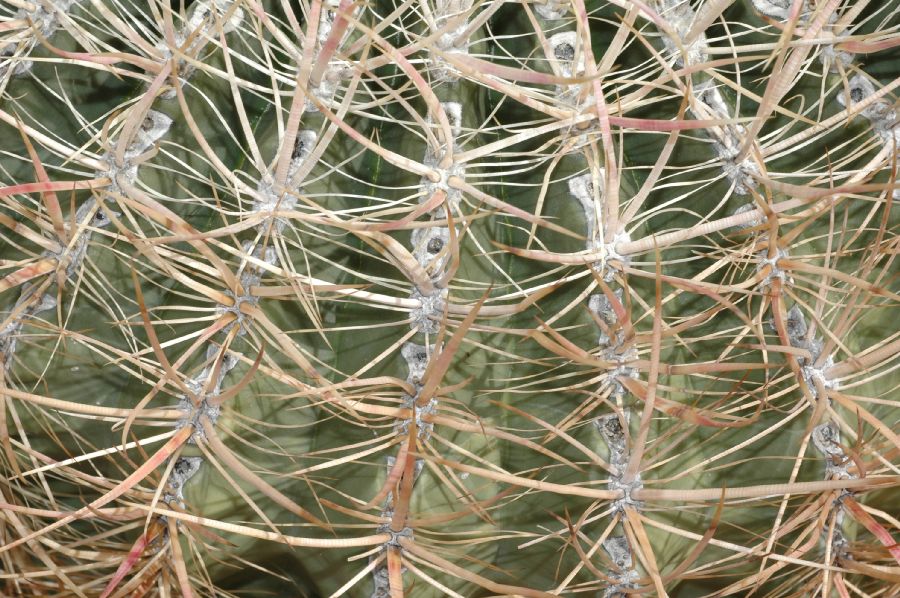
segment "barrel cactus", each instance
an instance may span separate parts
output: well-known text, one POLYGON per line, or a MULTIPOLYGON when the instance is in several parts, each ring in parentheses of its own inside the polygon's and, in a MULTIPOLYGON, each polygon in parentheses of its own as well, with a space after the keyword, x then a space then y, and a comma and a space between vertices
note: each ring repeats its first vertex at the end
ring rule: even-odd
POLYGON ((5 0, 0 7, 0 431, 0 588, 9 596, 749 596, 895 596, 900 594, 898 384, 898 116, 900 9, 896 2, 821 0, 537 0, 530 2, 451 0, 5 0))

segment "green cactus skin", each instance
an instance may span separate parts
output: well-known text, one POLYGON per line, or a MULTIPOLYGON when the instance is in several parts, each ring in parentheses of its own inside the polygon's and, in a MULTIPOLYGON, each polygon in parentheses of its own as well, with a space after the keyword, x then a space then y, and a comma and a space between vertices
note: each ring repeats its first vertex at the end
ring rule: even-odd
POLYGON ((550 2, 207 0, 6 0, 0 13, 0 593, 11 596, 601 596, 894 596, 900 593, 898 379, 897 174, 900 5, 895 2, 720 1, 550 2))

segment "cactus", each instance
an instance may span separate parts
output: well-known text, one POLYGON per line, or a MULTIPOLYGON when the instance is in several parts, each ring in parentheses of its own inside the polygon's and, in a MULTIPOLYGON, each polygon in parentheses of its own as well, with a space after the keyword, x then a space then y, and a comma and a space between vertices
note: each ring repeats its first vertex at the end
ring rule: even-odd
POLYGON ((425 0, 410 2, 231 0, 7 0, 0 8, 0 421, 2 593, 17 596, 606 596, 893 596, 900 592, 898 387, 897 172, 898 5, 894 2, 661 0, 638 2, 425 0))

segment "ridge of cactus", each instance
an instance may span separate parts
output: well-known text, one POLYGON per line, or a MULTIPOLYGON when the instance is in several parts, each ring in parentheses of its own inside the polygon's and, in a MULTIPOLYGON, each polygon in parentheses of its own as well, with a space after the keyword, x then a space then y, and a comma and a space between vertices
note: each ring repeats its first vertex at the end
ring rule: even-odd
POLYGON ((900 3, 865 0, 531 0, 524 2, 453 0, 4 0, 0 13, 0 595, 61 597, 340 596, 363 597, 598 596, 886 598, 900 595, 900 448, 898 286, 900 3))

